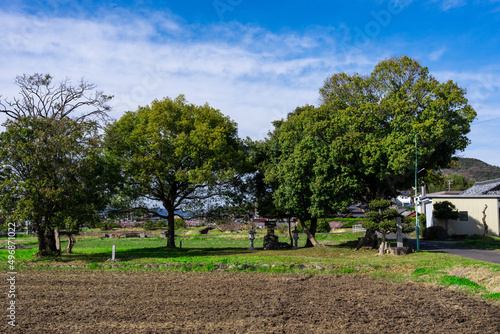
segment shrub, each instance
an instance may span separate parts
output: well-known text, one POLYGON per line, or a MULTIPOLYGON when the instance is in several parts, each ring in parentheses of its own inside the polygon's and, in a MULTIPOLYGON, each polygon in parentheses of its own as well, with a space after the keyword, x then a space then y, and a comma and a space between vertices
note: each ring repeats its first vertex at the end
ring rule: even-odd
POLYGON ((157 226, 153 221, 149 221, 145 223, 144 222, 143 228, 146 230, 152 230, 156 228, 157 226))
POLYGON ((342 228, 351 228, 354 226, 352 225, 362 224, 362 222, 360 221, 349 221, 342 225, 342 228))
POLYGON ((429 240, 443 240, 447 238, 448 238, 448 234, 443 227, 439 226, 430 226, 432 227, 425 228, 423 231, 422 235, 424 239, 429 240))
POLYGON ((320 219, 318 220, 317 231, 319 233, 329 233, 331 230, 328 219, 320 219))
POLYGON ((175 219, 174 223, 175 229, 181 229, 186 227, 185 223, 183 219, 179 218, 180 219, 175 219))
POLYGON ((156 227, 159 227, 164 228, 162 227, 167 227, 167 225, 168 225, 166 220, 161 220, 156 223, 156 227))
POLYGON ((288 225, 280 224, 276 226, 275 231, 281 233, 288 233, 288 225))
POLYGON ((118 224, 114 222, 106 221, 105 221, 100 224, 100 229, 103 230, 109 230, 114 228, 118 228, 122 227, 118 224))

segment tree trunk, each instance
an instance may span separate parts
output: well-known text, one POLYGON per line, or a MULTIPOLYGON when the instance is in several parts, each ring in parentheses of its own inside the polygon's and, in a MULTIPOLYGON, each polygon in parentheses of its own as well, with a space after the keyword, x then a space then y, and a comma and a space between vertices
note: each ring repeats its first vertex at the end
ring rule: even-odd
POLYGON ((39 246, 39 251, 43 254, 50 254, 55 255, 53 254, 59 255, 61 251, 57 249, 56 244, 56 240, 54 230, 47 226, 42 227, 44 230, 39 232, 39 246), (45 239, 40 243, 40 238, 41 238, 45 239), (41 247, 40 246, 41 245, 43 245, 43 248, 41 247))
POLYGON ((306 226, 303 220, 304 219, 300 219, 300 223, 302 227, 308 238, 305 247, 314 247, 319 246, 319 244, 315 239, 315 235, 317 224, 317 218, 313 218, 312 220, 311 218, 311 227, 309 230, 306 226))
POLYGON ((167 198, 163 200, 163 205, 167 212, 167 228, 168 232, 167 239, 167 248, 176 248, 175 243, 175 212, 174 203, 170 202, 167 198))
POLYGON ((290 241, 290 244, 292 248, 294 247, 293 238, 291 228, 291 219, 292 218, 288 217, 288 229, 290 241))
POLYGON ((364 237, 359 239, 358 245, 355 250, 357 250, 363 247, 377 248, 377 238, 374 230, 370 229, 367 229, 364 237))
POLYGON ((57 227, 55 230, 54 228, 54 234, 55 244, 56 250, 60 252, 61 250, 61 244, 59 230, 57 227))
POLYGON ((38 242, 38 249, 39 253, 42 252, 43 252, 46 250, 45 239, 45 231, 42 227, 38 226, 36 229, 37 236, 38 242))
POLYGON ((72 249, 75 243, 76 243, 76 239, 72 234, 68 234, 68 244, 65 250, 64 251, 65 253, 70 254, 72 253, 72 249))
POLYGON ((167 248, 176 248, 175 243, 175 219, 174 214, 172 209, 168 214, 167 218, 168 222, 168 229, 167 244, 167 248))
POLYGON ((44 252, 46 248, 45 241, 45 230, 44 219, 40 220, 36 218, 34 222, 38 241, 38 251, 39 253, 44 252))
POLYGON ((382 233, 382 241, 379 248, 379 253, 380 255, 384 255, 387 247, 386 246, 386 233, 382 233))
POLYGON ((56 246, 56 242, 54 230, 53 230, 48 226, 48 222, 45 216, 40 219, 35 218, 35 226, 37 235, 38 243, 38 255, 53 254, 60 254, 60 252, 56 246))
POLYGON ((54 230, 48 227, 46 227, 45 232, 45 250, 50 253, 59 253, 59 251, 56 246, 56 240, 54 230))

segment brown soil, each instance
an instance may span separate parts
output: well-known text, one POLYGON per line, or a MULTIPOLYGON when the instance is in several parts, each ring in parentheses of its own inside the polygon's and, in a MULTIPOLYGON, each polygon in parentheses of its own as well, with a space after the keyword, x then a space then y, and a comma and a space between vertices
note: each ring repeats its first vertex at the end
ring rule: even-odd
POLYGON ((212 273, 134 272, 103 271, 24 271, 17 274, 16 327, 8 326, 5 314, 7 298, 2 298, 2 316, 0 332, 37 333, 455 333, 500 333, 500 306, 444 288, 407 283, 402 284, 377 282, 367 276, 344 275, 340 276, 326 275, 269 274, 216 272, 212 273))

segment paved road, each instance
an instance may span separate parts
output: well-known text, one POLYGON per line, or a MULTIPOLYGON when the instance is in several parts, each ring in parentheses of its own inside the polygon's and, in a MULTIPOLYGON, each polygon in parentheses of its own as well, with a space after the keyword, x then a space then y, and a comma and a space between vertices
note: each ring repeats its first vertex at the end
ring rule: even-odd
MULTIPOLYGON (((451 242, 441 241, 437 241, 419 240, 419 249, 422 250, 434 252, 438 252, 450 254, 482 261, 491 262, 500 264, 500 251, 483 250, 456 246, 451 242)), ((416 240, 412 239, 410 242, 415 250, 416 248, 416 240)))

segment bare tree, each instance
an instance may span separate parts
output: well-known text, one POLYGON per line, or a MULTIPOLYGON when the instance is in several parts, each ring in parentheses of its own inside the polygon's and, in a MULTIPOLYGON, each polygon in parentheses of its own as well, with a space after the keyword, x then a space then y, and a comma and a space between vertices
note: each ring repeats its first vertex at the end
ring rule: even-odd
POLYGON ((482 220, 484 225, 484 229, 483 236, 486 236, 488 233, 488 228, 489 228, 486 222, 486 211, 488 207, 485 203, 485 207, 483 211, 482 210, 483 216, 482 220))
POLYGON ((15 82, 20 89, 19 97, 15 97, 10 101, 6 99, 0 101, 0 111, 12 119, 18 120, 25 117, 61 119, 64 118, 70 118, 77 121, 83 121, 103 119, 107 118, 107 112, 111 109, 108 103, 113 97, 104 94, 100 91, 95 90, 96 86, 87 82, 82 77, 76 86, 71 86, 71 81, 67 78, 58 85, 53 84, 53 77, 49 74, 40 74, 36 73, 32 75, 25 74, 16 77, 15 82), (75 115, 76 110, 81 114, 75 115))
POLYGON ((100 121, 107 120, 107 112, 111 109, 108 103, 112 97, 95 90, 96 86, 87 82, 82 78, 76 85, 72 85, 70 80, 66 79, 57 84, 53 84, 53 77, 49 74, 37 74, 17 76, 15 82, 20 89, 19 95, 9 100, 0 100, 0 113, 6 114, 9 119, 4 123, 5 131, 0 133, 0 213, 12 218, 21 217, 31 221, 37 230, 40 253, 60 253, 59 228, 67 228, 71 246, 74 242, 70 228, 78 231, 79 225, 94 218, 90 212, 103 209, 110 197, 106 188, 110 183, 99 179, 108 176, 107 163, 101 153, 101 138, 99 134, 100 121))

